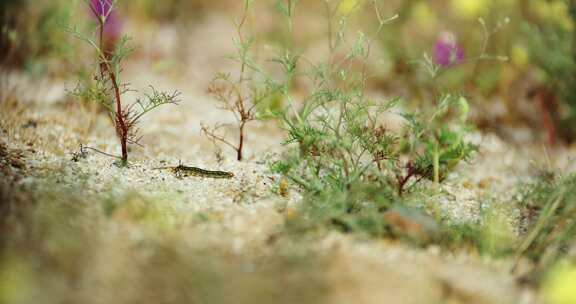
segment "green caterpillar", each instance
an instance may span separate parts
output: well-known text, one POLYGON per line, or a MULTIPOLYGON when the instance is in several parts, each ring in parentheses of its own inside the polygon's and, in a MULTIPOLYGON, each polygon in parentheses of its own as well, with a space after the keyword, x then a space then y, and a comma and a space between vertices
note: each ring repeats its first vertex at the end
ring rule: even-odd
POLYGON ((195 177, 218 178, 230 178, 234 177, 234 174, 230 172, 220 171, 215 171, 207 170, 195 167, 190 167, 181 164, 175 167, 165 167, 153 168, 156 170, 161 170, 166 169, 172 171, 178 178, 194 176, 195 177))

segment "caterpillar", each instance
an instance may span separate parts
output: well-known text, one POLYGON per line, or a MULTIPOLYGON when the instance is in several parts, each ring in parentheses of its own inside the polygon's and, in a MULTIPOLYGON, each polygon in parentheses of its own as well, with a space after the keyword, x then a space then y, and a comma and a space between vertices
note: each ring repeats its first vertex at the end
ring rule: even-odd
POLYGON ((230 178, 234 177, 234 174, 230 172, 220 171, 214 171, 202 169, 197 167, 193 167, 187 166, 181 164, 174 167, 163 167, 153 168, 156 170, 164 170, 164 169, 172 171, 178 178, 193 176, 195 177, 218 178, 230 178))

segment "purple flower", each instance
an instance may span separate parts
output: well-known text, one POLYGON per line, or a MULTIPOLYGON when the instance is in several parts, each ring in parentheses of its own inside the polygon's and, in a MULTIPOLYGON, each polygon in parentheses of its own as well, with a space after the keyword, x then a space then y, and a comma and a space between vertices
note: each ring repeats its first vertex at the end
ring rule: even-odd
POLYGON ((96 18, 105 18, 104 29, 104 34, 105 44, 109 47, 113 48, 116 42, 121 37, 122 33, 122 22, 119 16, 117 10, 113 6, 113 0, 91 0, 91 8, 93 13, 97 14, 96 18))
POLYGON ((113 8, 112 7, 112 0, 91 0, 91 6, 95 13, 100 17, 106 16, 110 15, 113 8))
POLYGON ((104 33, 109 39, 113 39, 116 40, 120 38, 122 34, 122 22, 119 17, 116 11, 112 11, 111 13, 106 20, 106 22, 104 26, 104 33))
POLYGON ((454 34, 447 32, 442 32, 434 47, 434 55, 435 61, 438 65, 445 66, 449 66, 455 64, 461 63, 464 58, 464 52, 462 48, 457 44, 454 34))

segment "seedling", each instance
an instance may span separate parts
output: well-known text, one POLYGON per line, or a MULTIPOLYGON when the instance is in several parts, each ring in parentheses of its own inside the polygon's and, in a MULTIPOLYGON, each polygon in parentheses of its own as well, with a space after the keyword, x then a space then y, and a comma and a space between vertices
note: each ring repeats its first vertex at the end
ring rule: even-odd
POLYGON ((133 103, 127 106, 123 102, 122 98, 123 94, 130 90, 128 84, 121 82, 122 65, 125 58, 134 50, 129 44, 130 39, 124 35, 112 48, 108 42, 104 29, 115 8, 117 0, 96 0, 91 2, 86 2, 94 16, 98 21, 96 38, 84 34, 75 28, 68 29, 74 36, 88 44, 95 52, 98 69, 91 82, 78 85, 72 93, 75 96, 85 100, 96 102, 101 105, 108 113, 112 121, 121 146, 121 165, 125 166, 128 162, 128 144, 134 144, 139 145, 140 138, 137 126, 142 116, 162 105, 169 104, 178 104, 180 92, 176 91, 170 93, 158 91, 150 85, 151 93, 145 93, 133 103))
POLYGON ((202 132, 214 143, 220 143, 232 149, 236 152, 236 159, 241 162, 245 157, 243 153, 246 139, 246 125, 251 122, 257 119, 257 112, 259 105, 269 97, 275 90, 275 88, 267 87, 261 88, 255 85, 255 79, 248 74, 256 74, 260 72, 251 55, 251 51, 253 40, 246 37, 243 31, 245 26, 248 21, 248 15, 252 1, 246 0, 244 4, 244 11, 242 16, 236 24, 237 38, 236 44, 238 53, 230 58, 240 63, 240 69, 237 78, 229 74, 224 74, 220 73, 216 75, 209 85, 208 91, 219 103, 220 108, 233 114, 237 124, 237 128, 238 138, 236 142, 230 140, 222 130, 226 126, 222 124, 217 124, 211 127, 206 125, 202 125, 202 132))

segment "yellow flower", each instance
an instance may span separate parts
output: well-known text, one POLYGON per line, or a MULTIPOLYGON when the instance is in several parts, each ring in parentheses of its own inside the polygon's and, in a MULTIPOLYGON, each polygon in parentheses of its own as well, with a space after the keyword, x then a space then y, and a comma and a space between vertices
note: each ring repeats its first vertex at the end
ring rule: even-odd
POLYGON ((576 303, 576 292, 574 292, 574 288, 576 285, 576 265, 569 266, 564 264, 563 266, 559 266, 552 270, 544 283, 543 292, 547 303, 554 304, 572 304, 576 303))
POLYGON ((529 58, 529 53, 526 47, 525 47, 521 45, 514 45, 511 50, 511 62, 515 65, 519 67, 524 67, 528 64, 529 58))
POLYGON ((427 28, 431 29, 436 25, 437 21, 436 15, 433 10, 432 11, 426 1, 418 1, 412 8, 412 17, 418 25, 423 28, 427 28))
POLYGON ((575 28, 569 13, 569 8, 566 2, 561 0, 551 1, 537 0, 539 1, 532 1, 530 5, 530 9, 543 21, 549 21, 554 23, 559 26, 563 29, 567 31, 571 31, 575 28))
POLYGON ((354 12, 360 5, 359 6, 360 2, 359 0, 342 0, 339 5, 338 10, 339 14, 345 16, 350 14, 354 12))
POLYGON ((455 14, 460 17, 468 19, 473 19, 481 16, 486 14, 491 3, 491 0, 452 0, 451 7, 455 14))
POLYGON ((570 17, 566 16, 565 18, 559 18, 558 22, 561 27, 565 30, 571 32, 574 30, 574 24, 570 17))
POLYGON ((546 1, 538 0, 539 1, 534 1, 530 2, 530 7, 531 11, 535 13, 540 19, 542 19, 546 20, 551 18, 552 16, 552 12, 550 4, 546 1))
POLYGON ((567 3, 563 1, 556 1, 550 3, 550 9, 551 15, 558 25, 562 27, 564 30, 571 31, 574 25, 573 25, 571 17, 569 14, 569 9, 567 3))

